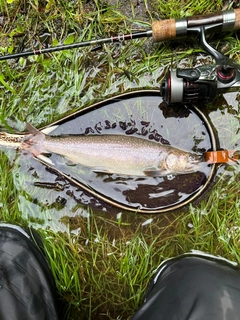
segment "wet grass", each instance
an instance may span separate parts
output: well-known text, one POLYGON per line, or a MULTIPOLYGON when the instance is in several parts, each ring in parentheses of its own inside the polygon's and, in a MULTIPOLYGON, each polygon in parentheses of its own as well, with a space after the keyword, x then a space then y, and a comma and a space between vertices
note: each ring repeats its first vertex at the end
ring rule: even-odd
MULTIPOLYGON (((194 249, 212 253, 240 262, 238 252, 240 236, 239 203, 239 192, 240 188, 239 167, 222 167, 218 169, 215 181, 207 195, 197 203, 182 211, 160 215, 141 215, 124 212, 108 216, 104 212, 96 213, 78 204, 72 209, 49 209, 47 205, 42 205, 42 217, 26 216, 24 210, 28 204, 34 209, 35 193, 27 193, 16 183, 19 170, 15 152, 4 150, 0 155, 0 206, 1 220, 26 226, 29 224, 37 228, 43 240, 46 254, 49 260, 61 299, 66 306, 66 319, 129 319, 141 303, 148 283, 157 267, 162 260, 194 249), (64 233, 56 222, 56 228, 40 227, 55 217, 65 226, 64 233), (23 195, 26 200, 22 202, 23 195)), ((203 52, 195 39, 186 39, 165 43, 153 44, 149 38, 112 45, 104 45, 96 51, 91 48, 59 52, 49 55, 31 57, 15 61, 1 62, 0 85, 0 126, 2 131, 24 131, 26 120, 35 126, 42 126, 106 97, 137 88, 159 88, 159 83, 168 67, 177 63, 184 67, 193 66, 199 62, 199 54, 203 52)), ((161 18, 182 17, 188 15, 208 13, 233 6, 234 0, 226 7, 223 1, 183 1, 143 0, 139 6, 136 1, 127 1, 124 6, 121 1, 59 1, 55 0, 43 1, 0 0, 1 21, 0 49, 1 55, 26 49, 109 36, 116 34, 127 33, 132 30, 149 28, 152 19, 161 18)), ((221 147, 232 148, 239 145, 239 105, 218 108, 212 115, 212 122, 219 132, 221 147)), ((239 63, 239 34, 226 33, 220 37, 212 36, 211 43, 239 63)), ((27 184, 29 180, 22 179, 21 183, 27 184)))
POLYGON ((146 227, 146 234, 142 233, 141 227, 133 233, 129 223, 110 221, 106 222, 103 218, 91 215, 87 221, 79 221, 81 228, 81 232, 75 237, 71 234, 59 237, 59 234, 53 234, 49 239, 45 239, 45 243, 48 250, 51 266, 57 271, 56 278, 62 280, 58 282, 59 293, 61 292, 64 300, 66 300, 66 295, 70 295, 72 301, 70 301, 72 315, 78 311, 80 319, 93 319, 95 316, 100 319, 104 314, 111 319, 123 315, 130 315, 136 307, 141 303, 148 281, 153 273, 153 266, 159 263, 164 245, 164 237, 160 238, 162 234, 166 234, 169 227, 162 229, 154 240, 151 235, 151 228, 146 227), (121 233, 121 237, 115 238, 109 231, 109 226, 113 233, 121 233), (48 241, 52 243, 59 242, 58 251, 55 250, 55 246, 49 245, 48 241))
POLYGON ((155 6, 156 10, 162 18, 176 18, 176 17, 180 18, 184 16, 189 16, 196 15, 204 13, 211 13, 222 10, 223 2, 222 0, 217 0, 209 2, 210 1, 205 0, 201 0, 196 3, 196 1, 185 1, 183 6, 183 1, 176 1, 172 0, 168 1, 167 0, 163 1, 155 1, 155 6))

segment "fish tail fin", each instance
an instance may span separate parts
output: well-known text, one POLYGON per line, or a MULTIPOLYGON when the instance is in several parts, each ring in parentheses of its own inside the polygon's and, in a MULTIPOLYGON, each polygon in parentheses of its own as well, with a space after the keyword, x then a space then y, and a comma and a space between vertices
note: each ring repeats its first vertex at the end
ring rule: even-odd
POLYGON ((32 155, 36 157, 44 153, 43 142, 45 138, 45 135, 34 127, 28 123, 26 124, 26 128, 29 133, 24 140, 21 146, 21 150, 23 150, 24 154, 28 155, 32 155))

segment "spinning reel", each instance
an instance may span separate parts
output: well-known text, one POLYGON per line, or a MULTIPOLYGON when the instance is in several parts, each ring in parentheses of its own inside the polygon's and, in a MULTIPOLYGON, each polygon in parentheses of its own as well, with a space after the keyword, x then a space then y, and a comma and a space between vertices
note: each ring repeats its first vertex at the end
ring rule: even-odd
POLYGON ((204 103, 208 103, 215 99, 217 94, 232 91, 237 91, 237 88, 240 87, 240 65, 236 64, 227 57, 222 54, 208 44, 205 37, 205 34, 208 29, 217 29, 217 26, 213 25, 209 27, 203 26, 191 29, 191 32, 197 33, 200 37, 201 45, 205 51, 214 57, 216 64, 214 65, 203 65, 195 68, 183 69, 178 68, 173 71, 168 71, 166 77, 162 82, 160 88, 160 94, 168 104, 181 103, 187 104, 200 102, 204 103))

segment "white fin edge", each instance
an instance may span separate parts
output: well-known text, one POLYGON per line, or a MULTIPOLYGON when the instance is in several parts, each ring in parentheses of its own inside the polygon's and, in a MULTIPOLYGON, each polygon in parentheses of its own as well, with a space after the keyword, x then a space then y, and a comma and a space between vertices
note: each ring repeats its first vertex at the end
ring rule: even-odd
POLYGON ((37 156, 36 157, 36 158, 50 165, 55 166, 51 159, 50 159, 42 154, 41 154, 37 156))
POLYGON ((56 129, 58 129, 56 128, 60 125, 56 125, 49 127, 45 128, 42 130, 40 131, 45 134, 46 134, 46 135, 50 133, 56 129))

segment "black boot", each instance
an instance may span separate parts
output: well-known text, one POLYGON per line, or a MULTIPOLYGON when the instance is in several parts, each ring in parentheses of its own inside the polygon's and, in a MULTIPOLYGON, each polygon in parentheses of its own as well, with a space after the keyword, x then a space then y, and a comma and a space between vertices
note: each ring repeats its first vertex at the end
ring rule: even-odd
POLYGON ((48 265, 44 257, 30 237, 23 229, 13 225, 7 225, 1 224, 0 227, 0 319, 3 320, 55 320, 59 319, 57 314, 56 307, 55 284, 48 265))
POLYGON ((161 264, 157 273, 151 282, 144 302, 132 319, 133 320, 176 320, 239 320, 240 318, 240 268, 223 259, 207 255, 196 255, 190 254, 167 260, 161 264))

